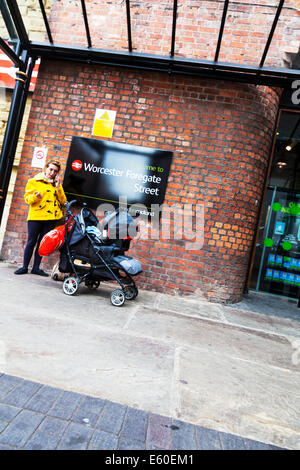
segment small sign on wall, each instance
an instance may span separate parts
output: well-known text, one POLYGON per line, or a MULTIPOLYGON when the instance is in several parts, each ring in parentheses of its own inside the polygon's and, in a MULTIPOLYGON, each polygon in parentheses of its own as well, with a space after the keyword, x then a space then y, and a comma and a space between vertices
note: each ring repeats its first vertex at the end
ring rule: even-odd
POLYGON ((46 161, 47 153, 48 149, 44 147, 36 147, 34 150, 34 152, 31 165, 32 167, 41 168, 43 169, 46 163, 46 161))
POLYGON ((111 138, 112 136, 114 125, 116 115, 116 111, 109 110, 103 109, 96 109, 95 117, 93 126, 92 135, 94 136, 111 138))

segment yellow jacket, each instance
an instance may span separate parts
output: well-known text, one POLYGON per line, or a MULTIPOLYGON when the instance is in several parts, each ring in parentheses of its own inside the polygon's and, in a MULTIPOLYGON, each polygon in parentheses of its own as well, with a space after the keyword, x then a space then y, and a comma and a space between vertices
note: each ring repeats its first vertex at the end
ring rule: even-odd
POLYGON ((26 186, 24 198, 26 203, 30 206, 29 209, 28 220, 54 220, 62 218, 63 214, 61 207, 67 200, 61 184, 58 189, 50 182, 46 179, 45 174, 41 172, 28 181, 26 186), (35 191, 42 193, 42 199, 40 199, 35 195, 35 191))

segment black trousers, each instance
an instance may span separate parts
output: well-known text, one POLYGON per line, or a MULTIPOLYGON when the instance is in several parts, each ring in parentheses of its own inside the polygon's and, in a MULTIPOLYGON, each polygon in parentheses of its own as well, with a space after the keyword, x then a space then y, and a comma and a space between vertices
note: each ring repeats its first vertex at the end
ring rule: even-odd
POLYGON ((27 270, 35 248, 34 259, 32 269, 35 270, 39 269, 42 257, 39 255, 38 251, 40 243, 44 235, 51 230, 56 226, 56 220, 42 221, 36 221, 28 220, 28 238, 24 253, 23 267, 27 270))

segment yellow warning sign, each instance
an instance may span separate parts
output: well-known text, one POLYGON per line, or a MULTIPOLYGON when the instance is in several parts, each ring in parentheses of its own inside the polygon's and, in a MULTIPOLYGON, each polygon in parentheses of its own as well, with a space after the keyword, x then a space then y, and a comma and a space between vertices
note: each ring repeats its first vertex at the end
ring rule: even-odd
POLYGON ((109 120, 109 117, 106 111, 100 119, 104 119, 109 120))
POLYGON ((116 115, 116 111, 100 109, 96 109, 95 117, 93 126, 92 135, 100 137, 104 137, 111 138, 113 131, 114 124, 116 115))
POLYGON ((102 137, 106 137, 110 138, 112 135, 113 129, 113 125, 114 125, 113 121, 105 120, 98 120, 96 119, 94 123, 92 135, 102 137))

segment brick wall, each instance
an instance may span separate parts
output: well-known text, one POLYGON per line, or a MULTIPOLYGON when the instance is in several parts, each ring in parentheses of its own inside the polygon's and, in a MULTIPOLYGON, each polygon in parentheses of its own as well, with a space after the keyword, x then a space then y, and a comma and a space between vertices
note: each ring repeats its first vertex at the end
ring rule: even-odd
MULTIPOLYGON (((203 79, 197 80, 181 76, 170 76, 166 74, 133 71, 122 69, 45 61, 41 65, 36 89, 33 100, 2 253, 10 261, 21 263, 26 237, 27 207, 22 199, 26 182, 36 171, 30 167, 34 147, 45 145, 49 148, 48 155, 58 157, 65 164, 73 134, 90 138, 96 107, 116 110, 117 114, 112 141, 172 150, 174 154, 165 201, 168 205, 190 203, 194 205, 203 203, 205 207, 204 244, 199 250, 187 250, 184 240, 176 240, 173 235, 166 239, 138 241, 133 243, 130 253, 142 261, 144 270, 137 280, 140 287, 166 292, 183 294, 194 293, 213 301, 234 302, 241 298, 254 234, 277 110, 278 100, 276 92, 266 87, 203 79)), ((53 256, 42 261, 47 268, 52 267, 57 257, 53 256)))

